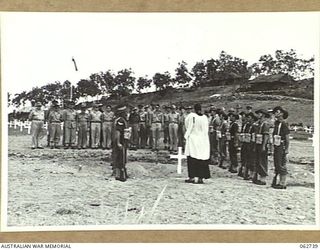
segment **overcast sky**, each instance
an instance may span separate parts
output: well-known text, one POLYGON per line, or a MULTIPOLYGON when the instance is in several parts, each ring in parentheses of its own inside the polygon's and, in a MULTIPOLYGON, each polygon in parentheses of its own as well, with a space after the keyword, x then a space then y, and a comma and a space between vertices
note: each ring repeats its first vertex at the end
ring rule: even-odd
POLYGON ((2 84, 11 93, 16 93, 57 81, 71 80, 74 84, 82 78, 87 78, 90 74, 110 69, 116 72, 124 68, 132 68, 136 77, 147 75, 151 77, 157 72, 169 71, 172 75, 179 62, 183 60, 187 62, 190 70, 197 61, 217 58, 221 50, 246 60, 251 64, 257 61, 261 55, 272 53, 277 49, 289 50, 294 49, 303 57, 308 58, 318 53, 319 39, 319 13, 243 13, 239 14, 223 13, 187 13, 181 14, 173 13, 37 13, 1 13, 1 50, 2 84), (71 59, 74 55, 80 71, 75 72, 71 59))

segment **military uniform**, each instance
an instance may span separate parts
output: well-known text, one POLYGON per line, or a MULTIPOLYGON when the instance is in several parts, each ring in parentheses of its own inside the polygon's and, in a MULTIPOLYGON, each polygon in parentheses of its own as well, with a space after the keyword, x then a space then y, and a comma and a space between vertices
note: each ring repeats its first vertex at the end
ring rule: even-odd
POLYGON ((231 122, 229 130, 230 134, 230 139, 228 147, 230 160, 230 164, 229 171, 233 173, 235 173, 237 172, 238 162, 237 156, 238 140, 238 132, 239 126, 237 122, 231 122))
POLYGON ((88 136, 87 133, 88 131, 89 115, 83 111, 83 112, 78 113, 76 119, 78 126, 78 148, 81 149, 85 149, 87 146, 87 140, 88 136))
MULTIPOLYGON (((32 144, 32 149, 38 148, 42 148, 41 143, 41 139, 43 138, 44 134, 43 128, 44 124, 44 112, 45 111, 36 109, 32 111, 31 111, 29 115, 29 120, 33 121, 32 122, 31 124, 32 144)), ((37 103, 37 107, 41 107, 41 103, 37 103)))
POLYGON ((164 147, 165 149, 169 149, 170 140, 169 135, 169 112, 165 112, 163 115, 163 128, 164 140, 163 138, 164 147))
POLYGON ((163 123, 163 115, 161 111, 159 110, 155 110, 151 115, 151 120, 152 124, 151 127, 153 139, 153 148, 154 150, 158 150, 159 148, 159 144, 161 128, 163 123))
POLYGON ((60 142, 61 132, 62 113, 58 110, 52 109, 50 112, 48 119, 48 123, 50 124, 50 144, 51 148, 58 148, 59 142, 60 142))
POLYGON ((214 115, 209 117, 209 129, 210 147, 210 151, 211 161, 214 163, 216 163, 218 159, 218 146, 217 131, 220 125, 220 119, 218 115, 214 115))
POLYGON ((98 110, 92 110, 89 117, 91 130, 91 148, 97 148, 100 146, 101 128, 101 115, 102 113, 98 110))
POLYGON ((109 112, 106 111, 101 114, 102 130, 102 147, 105 148, 109 149, 111 148, 112 136, 112 131, 114 116, 114 112, 111 111, 109 112))
POLYGON ((179 117, 180 117, 179 113, 178 113, 174 111, 169 114, 169 128, 170 146, 170 150, 173 151, 177 151, 178 143, 178 131, 179 117))
POLYGON ((225 168, 223 164, 226 159, 227 155, 227 142, 226 133, 227 133, 229 129, 229 125, 227 120, 225 120, 222 116, 222 121, 220 126, 219 126, 217 130, 218 148, 219 153, 220 157, 219 161, 219 165, 218 167, 226 169, 225 168))
POLYGON ((146 141, 149 148, 153 148, 153 137, 151 128, 152 126, 151 116, 152 112, 151 110, 150 110, 146 112, 146 141))
POLYGON ((139 114, 135 111, 134 111, 130 114, 129 119, 129 126, 130 126, 132 130, 130 142, 131 144, 131 148, 133 149, 137 149, 139 142, 139 126, 140 118, 139 114))
POLYGON ((139 147, 143 149, 146 147, 147 134, 146 133, 146 124, 147 114, 144 110, 140 110, 139 113, 139 147))
POLYGON ((178 147, 182 147, 184 150, 185 144, 185 140, 184 135, 186 131, 185 123, 186 113, 181 113, 179 117, 178 130, 178 147))
POLYGON ((76 122, 76 111, 72 108, 68 108, 62 112, 62 119, 64 122, 64 128, 65 142, 65 146, 66 148, 75 147, 76 143, 76 131, 77 127, 76 122))

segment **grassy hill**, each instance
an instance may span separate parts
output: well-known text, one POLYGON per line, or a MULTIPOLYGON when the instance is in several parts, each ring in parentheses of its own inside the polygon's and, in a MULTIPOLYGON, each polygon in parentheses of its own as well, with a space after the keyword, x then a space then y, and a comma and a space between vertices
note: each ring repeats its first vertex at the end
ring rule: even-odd
POLYGON ((252 105, 255 110, 262 108, 268 109, 280 105, 287 109, 289 113, 288 123, 302 123, 305 125, 313 125, 314 121, 313 112, 314 101, 312 99, 302 98, 299 97, 299 89, 294 91, 290 88, 290 94, 294 96, 280 95, 286 93, 286 89, 276 92, 261 92, 257 93, 236 92, 240 85, 232 85, 230 86, 224 86, 204 87, 196 89, 168 89, 164 91, 160 91, 140 94, 133 94, 129 96, 121 98, 120 100, 110 98, 106 100, 108 104, 115 105, 120 102, 126 103, 133 106, 151 104, 156 104, 165 105, 169 104, 182 105, 193 105, 196 103, 201 103, 205 109, 207 108, 212 104, 218 107, 224 107, 227 109, 234 107, 239 103, 244 108, 248 105, 252 105))

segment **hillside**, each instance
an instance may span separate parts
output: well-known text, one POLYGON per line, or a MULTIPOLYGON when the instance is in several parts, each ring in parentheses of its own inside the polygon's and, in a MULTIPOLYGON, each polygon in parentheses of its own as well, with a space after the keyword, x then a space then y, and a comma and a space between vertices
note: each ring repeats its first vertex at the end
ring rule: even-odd
POLYGON ((171 89, 160 92, 161 91, 139 94, 133 94, 127 97, 124 97, 119 100, 109 98, 105 101, 112 106, 120 102, 126 103, 133 106, 151 104, 158 104, 162 105, 173 104, 180 106, 181 105, 192 105, 198 102, 202 104, 204 108, 208 108, 212 104, 218 107, 224 107, 228 110, 230 108, 240 104, 244 109, 246 105, 253 105, 254 110, 262 108, 268 109, 280 105, 284 107, 288 110, 290 115, 288 119, 288 123, 302 123, 305 125, 313 125, 314 120, 313 109, 314 101, 311 99, 299 98, 299 91, 297 88, 296 92, 287 92, 294 96, 290 96, 282 95, 287 91, 283 90, 276 92, 274 91, 269 94, 268 92, 257 92, 253 93, 247 92, 238 92, 239 85, 228 85, 226 86, 203 87, 198 89, 171 89))

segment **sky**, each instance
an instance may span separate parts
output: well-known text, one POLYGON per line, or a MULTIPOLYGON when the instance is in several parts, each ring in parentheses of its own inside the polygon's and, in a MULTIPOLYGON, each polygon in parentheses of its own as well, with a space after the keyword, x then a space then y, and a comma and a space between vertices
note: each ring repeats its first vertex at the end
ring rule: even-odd
POLYGON ((37 86, 41 86, 58 81, 69 80, 74 84, 81 79, 87 78, 93 73, 109 70, 116 72, 125 68, 131 68, 134 72, 136 77, 147 75, 151 78, 155 73, 168 71, 172 74, 182 60, 186 61, 190 70, 197 61, 217 58, 222 50, 234 56, 244 59, 251 64, 258 61, 260 56, 266 54, 273 54, 275 50, 280 49, 284 50, 295 49, 301 57, 308 58, 319 53, 319 13, 311 12, 307 13, 1 13, 1 64, 2 86, 11 93, 19 93, 24 90, 28 91, 37 86), (72 60, 72 56, 76 60, 79 71, 75 72, 72 60))

